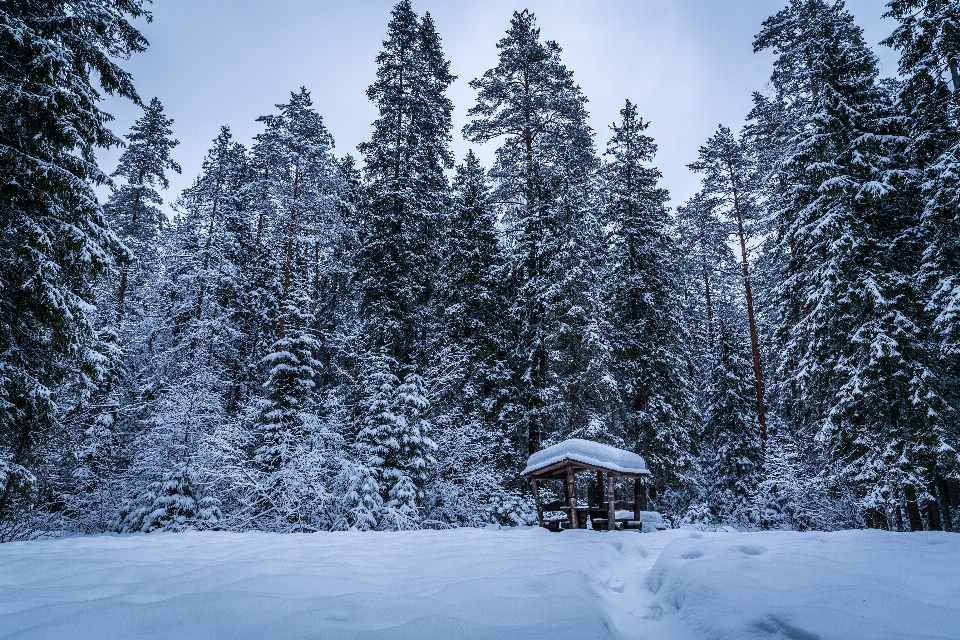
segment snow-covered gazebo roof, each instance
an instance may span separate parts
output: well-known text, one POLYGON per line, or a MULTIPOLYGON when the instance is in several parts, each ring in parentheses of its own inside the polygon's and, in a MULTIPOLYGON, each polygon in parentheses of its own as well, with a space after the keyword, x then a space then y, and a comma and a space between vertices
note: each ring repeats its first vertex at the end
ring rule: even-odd
POLYGON ((566 467, 573 463, 582 468, 608 471, 627 476, 645 476, 649 474, 642 457, 632 452, 595 442, 579 439, 570 439, 546 448, 529 457, 526 469, 521 473, 524 477, 534 475, 540 476, 548 474, 555 468, 566 467))

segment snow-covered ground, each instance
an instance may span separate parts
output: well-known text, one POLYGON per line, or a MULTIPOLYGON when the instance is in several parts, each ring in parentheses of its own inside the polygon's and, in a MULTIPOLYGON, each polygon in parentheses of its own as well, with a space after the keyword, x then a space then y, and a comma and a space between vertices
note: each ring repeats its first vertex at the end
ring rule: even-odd
POLYGON ((572 531, 554 534, 541 529, 522 528, 510 530, 462 530, 391 533, 241 534, 219 532, 85 537, 0 545, 0 638, 64 639, 229 638, 403 639, 543 639, 644 638, 663 640, 778 638, 797 640, 856 640, 960 638, 960 535, 941 533, 896 534, 873 531, 830 533, 702 533, 681 529, 656 533, 572 531))

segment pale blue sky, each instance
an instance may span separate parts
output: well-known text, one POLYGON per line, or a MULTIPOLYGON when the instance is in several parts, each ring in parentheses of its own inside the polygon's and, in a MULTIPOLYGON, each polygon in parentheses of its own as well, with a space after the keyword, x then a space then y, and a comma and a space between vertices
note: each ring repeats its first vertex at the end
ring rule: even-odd
MULTIPOLYGON (((503 36, 513 11, 528 8, 536 14, 543 38, 556 40, 564 50, 562 58, 587 96, 598 148, 602 150, 608 136, 607 125, 616 119, 626 97, 637 103, 660 147, 657 161, 676 206, 698 189, 698 178, 684 167, 696 159, 697 149, 720 123, 738 129, 750 107, 751 91, 763 91, 770 72, 771 55, 752 53, 751 42, 763 19, 785 6, 785 0, 482 0, 413 0, 415 11, 432 13, 457 80, 449 92, 455 106, 453 148, 460 159, 470 146, 459 134, 475 95, 467 83, 496 63, 496 42, 503 36)), ((171 176, 171 189, 163 195, 168 202, 194 179, 205 153, 222 124, 230 124, 236 139, 248 145, 261 126, 254 120, 288 98, 289 92, 305 84, 336 141, 338 156, 350 152, 368 137, 376 112, 364 95, 375 74, 375 62, 394 0, 154 0, 154 23, 140 25, 152 46, 123 65, 132 72, 142 98, 159 97, 174 122, 175 136, 182 142, 173 152, 183 169, 183 176, 171 176)), ((849 0, 847 4, 873 46, 889 34, 894 24, 882 19, 883 0, 849 0)), ((123 135, 140 111, 125 101, 109 99, 106 108, 117 117, 113 130, 123 135)), ((886 76, 896 72, 896 54, 876 45, 886 76)), ((100 152, 101 166, 112 172, 119 152, 100 152)), ((476 149, 486 165, 491 162, 495 144, 476 149)))

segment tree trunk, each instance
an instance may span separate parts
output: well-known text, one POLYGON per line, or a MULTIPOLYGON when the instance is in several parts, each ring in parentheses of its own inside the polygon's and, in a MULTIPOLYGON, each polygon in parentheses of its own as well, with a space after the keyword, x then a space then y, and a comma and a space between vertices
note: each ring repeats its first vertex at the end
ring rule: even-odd
POLYGON ((641 497, 643 489, 643 486, 640 478, 634 478, 634 520, 638 521, 640 520, 641 502, 641 497))
POLYGON ((911 485, 904 486, 904 495, 906 499, 906 507, 911 531, 923 531, 923 526, 917 501, 916 489, 911 485))
POLYGON ((950 506, 950 493, 945 477, 939 474, 935 476, 935 485, 937 489, 938 501, 940 506, 943 531, 952 532, 952 516, 950 506))
POLYGON ((542 504, 540 499, 538 483, 536 479, 531 479, 531 487, 536 507, 539 526, 544 528, 544 520, 542 504))
POLYGON ((728 163, 735 210, 742 261, 742 270, 744 282, 754 371, 757 400, 758 416, 761 431, 760 435, 764 452, 766 447, 767 431, 764 401, 764 390, 757 328, 755 318, 752 291, 749 272, 743 218, 740 207, 739 197, 732 166, 728 163))
MULTIPOLYGON (((927 518, 930 530, 945 530, 941 520, 939 503, 935 500, 926 500, 924 508, 925 514, 927 518)), ((937 496, 937 488, 935 483, 931 482, 928 491, 932 496, 937 496)))
POLYGON ((128 269, 128 265, 124 264, 121 271, 121 277, 118 292, 118 298, 116 316, 116 323, 118 327, 122 320, 124 313, 125 296, 127 287, 128 269))

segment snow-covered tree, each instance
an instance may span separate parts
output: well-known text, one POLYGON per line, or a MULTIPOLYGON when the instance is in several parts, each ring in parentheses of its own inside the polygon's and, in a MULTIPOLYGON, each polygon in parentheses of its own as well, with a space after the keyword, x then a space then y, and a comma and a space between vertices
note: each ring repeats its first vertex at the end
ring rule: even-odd
POLYGON ((786 207, 777 213, 782 230, 777 235, 781 255, 790 256, 780 290, 783 343, 779 376, 809 404, 828 463, 824 472, 836 493, 852 492, 864 509, 880 509, 889 515, 901 509, 908 491, 924 491, 934 473, 955 468, 954 454, 945 430, 946 406, 936 388, 925 345, 923 321, 914 278, 921 255, 915 231, 918 220, 905 172, 905 139, 887 89, 877 81, 877 61, 843 3, 831 4, 817 0, 796 0, 766 23, 754 46, 773 49, 778 58, 773 83, 798 125, 782 164, 786 207))
POLYGON ((37 471, 42 465, 40 453, 58 420, 58 390, 66 380, 77 381, 80 397, 106 370, 105 358, 95 348, 91 312, 94 280, 106 272, 113 258, 123 252, 116 235, 109 230, 92 186, 110 181, 95 163, 94 150, 121 143, 107 127, 110 117, 99 106, 101 95, 95 83, 105 92, 139 102, 131 77, 114 61, 145 49, 147 42, 130 20, 149 16, 140 0, 119 3, 102 0, 81 0, 77 2, 6 3, 0 13, 0 47, 3 63, 0 73, 0 268, 0 399, 0 468, 4 469, 0 493, 0 522, 21 512, 37 471))
POLYGON ((295 300, 288 303, 288 320, 284 335, 275 341, 263 363, 268 372, 260 408, 260 415, 256 424, 262 435, 262 444, 256 449, 255 460, 267 470, 275 470, 290 462, 290 453, 296 441, 305 439, 304 427, 308 422, 307 416, 313 412, 313 393, 316 364, 312 356, 316 346, 309 331, 310 317, 300 311, 300 307, 308 304, 308 300, 295 300))
POLYGON ((359 245, 355 258, 363 333, 368 349, 376 351, 385 345, 400 364, 426 366, 426 333, 439 262, 439 244, 434 240, 442 235, 444 210, 448 202, 448 186, 445 170, 454 166, 449 148, 452 105, 445 92, 453 80, 430 14, 418 18, 408 0, 402 0, 393 8, 383 49, 377 57, 377 78, 366 93, 378 110, 371 139, 358 147, 365 158, 364 173, 366 183, 358 230, 359 245))
POLYGON ((429 426, 423 418, 429 406, 421 377, 411 373, 401 383, 396 373, 397 363, 383 348, 378 354, 367 357, 362 383, 364 412, 355 444, 360 461, 350 487, 355 495, 351 509, 357 527, 372 527, 373 518, 383 527, 405 528, 418 526, 420 521, 419 504, 422 497, 422 487, 430 467, 434 464, 433 452, 436 446, 428 435, 429 426), (374 513, 379 504, 383 506, 383 512, 374 513))
POLYGON ((517 444, 514 440, 517 412, 513 403, 510 363, 512 329, 503 279, 504 258, 497 227, 496 211, 485 170, 471 150, 457 169, 452 191, 452 199, 435 302, 437 330, 436 348, 426 378, 435 381, 431 386, 430 420, 437 445, 437 462, 425 491, 425 516, 431 520, 462 524, 484 523, 492 503, 500 502, 502 495, 516 489, 517 444))
POLYGON ((139 496, 137 500, 121 509, 118 515, 115 529, 122 533, 164 531, 178 532, 187 530, 216 528, 222 515, 219 503, 216 499, 208 496, 199 497, 193 473, 187 465, 183 464, 177 466, 166 475, 162 481, 151 484, 145 492, 139 496))
POLYGON ((517 400, 523 413, 522 439, 529 454, 538 451, 543 441, 576 433, 597 438, 615 438, 608 426, 615 389, 607 370, 609 348, 606 337, 598 272, 603 240, 593 179, 598 165, 583 94, 560 59, 560 47, 553 41, 542 42, 532 13, 526 11, 514 13, 506 36, 498 43, 499 64, 470 83, 478 91, 477 104, 467 113, 474 118, 462 131, 469 140, 480 143, 502 140, 491 175, 496 184, 494 197, 505 204, 509 278, 512 288, 510 313, 517 324, 514 361, 517 382, 517 400))
POLYGON ((738 240, 740 251, 740 266, 742 273, 754 373, 757 410, 761 440, 765 441, 767 437, 766 416, 764 400, 765 394, 759 332, 757 325, 753 289, 750 272, 748 250, 750 239, 750 223, 755 207, 749 181, 753 174, 752 159, 744 143, 733 136, 729 128, 720 126, 715 134, 700 148, 698 161, 689 165, 690 169, 703 174, 703 195, 714 200, 717 215, 722 216, 729 225, 731 234, 738 240))
POLYGON ((656 144, 644 132, 648 125, 638 116, 636 106, 627 100, 619 122, 611 126, 612 133, 605 155, 609 158, 602 171, 605 200, 604 219, 608 229, 608 255, 605 267, 605 279, 609 288, 609 340, 612 345, 612 369, 618 383, 621 402, 618 413, 619 430, 625 441, 638 448, 662 485, 674 484, 690 463, 690 425, 697 419, 688 353, 690 336, 685 327, 681 263, 666 205, 667 192, 656 185, 661 173, 648 165, 656 151, 656 144))
POLYGON ((134 298, 142 279, 151 275, 156 267, 159 235, 166 218, 157 205, 162 204, 162 199, 156 188, 168 189, 167 171, 181 172, 181 167, 170 157, 170 150, 180 143, 171 137, 173 120, 164 116, 162 104, 154 97, 125 137, 129 141, 112 176, 124 179, 123 183, 115 188, 104 210, 108 223, 131 252, 129 259, 123 261, 114 294, 116 307, 116 323, 120 325, 130 298, 134 298))
POLYGON ((754 519, 752 509, 763 461, 763 456, 757 420, 754 389, 746 347, 748 342, 742 317, 729 301, 723 301, 719 306, 714 325, 713 352, 709 376, 701 448, 702 486, 700 499, 707 504, 713 521, 746 523, 754 519))
POLYGON ((104 209, 105 219, 128 250, 120 259, 119 272, 97 286, 98 321, 101 351, 109 358, 107 373, 89 404, 97 408, 88 412, 85 407, 70 412, 70 416, 81 432, 74 447, 76 492, 68 501, 88 528, 99 531, 105 522, 106 511, 116 507, 124 492, 114 476, 130 464, 130 442, 138 430, 142 412, 136 410, 151 364, 142 344, 143 336, 149 333, 153 324, 152 298, 155 294, 162 250, 162 234, 167 222, 166 215, 158 208, 163 199, 157 190, 169 187, 168 171, 181 172, 169 153, 178 143, 172 137, 172 119, 166 117, 159 99, 153 98, 125 138, 129 140, 112 177, 123 179, 122 183, 115 185, 104 209))

